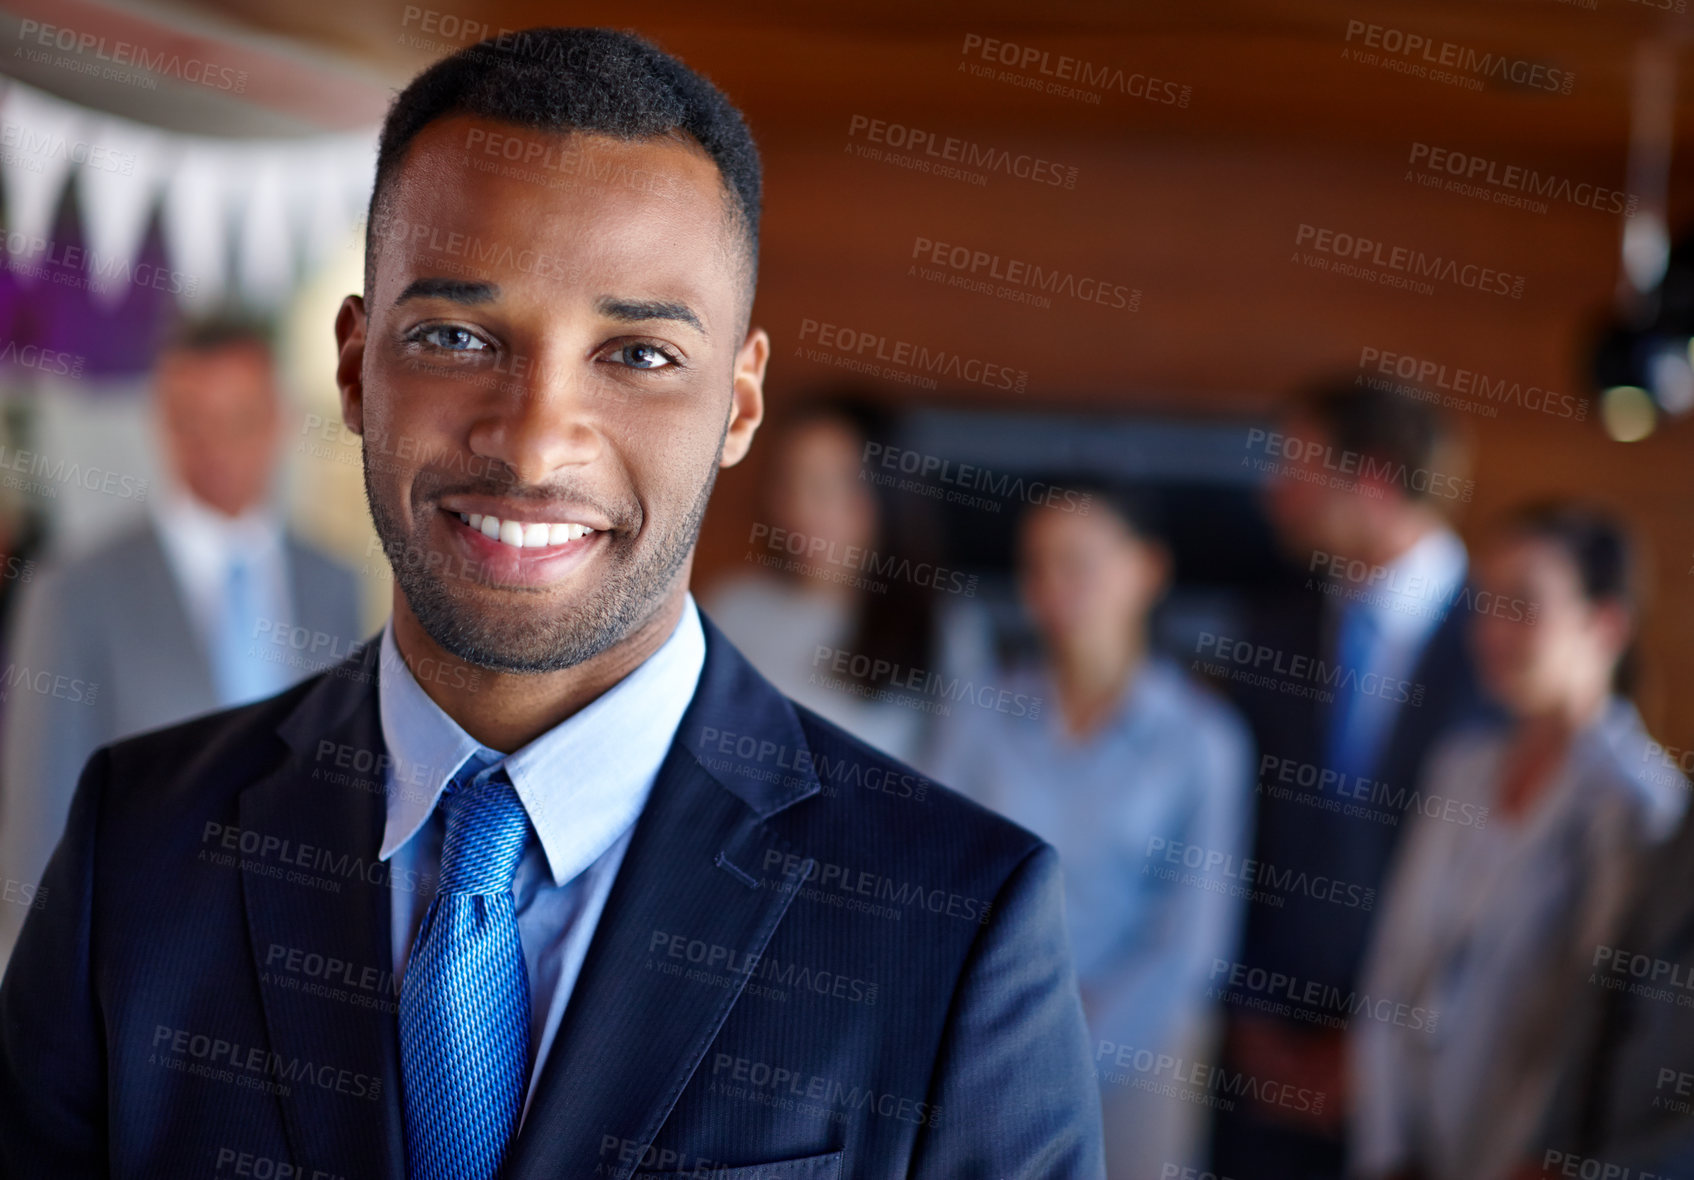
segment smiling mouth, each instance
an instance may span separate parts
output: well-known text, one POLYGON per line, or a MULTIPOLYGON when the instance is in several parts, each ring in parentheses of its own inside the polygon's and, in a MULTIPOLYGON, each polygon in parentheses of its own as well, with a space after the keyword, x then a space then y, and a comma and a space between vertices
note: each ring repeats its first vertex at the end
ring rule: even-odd
POLYGON ((460 512, 456 514, 459 520, 492 541, 517 549, 537 549, 562 545, 592 534, 596 531, 588 526, 573 522, 525 522, 513 520, 504 520, 492 515, 460 512))

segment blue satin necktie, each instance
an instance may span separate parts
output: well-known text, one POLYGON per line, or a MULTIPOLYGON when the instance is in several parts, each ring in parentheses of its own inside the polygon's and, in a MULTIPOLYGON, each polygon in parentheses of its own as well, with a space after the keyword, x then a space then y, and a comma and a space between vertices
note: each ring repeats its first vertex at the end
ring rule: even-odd
POLYGON ((527 841, 528 818, 502 766, 485 767, 467 766, 440 799, 446 822, 438 890, 419 931, 403 978, 399 1015, 409 1180, 493 1180, 520 1121, 527 1081, 530 996, 511 883, 527 841))
POLYGON ((265 661, 255 638, 261 611, 253 569, 243 557, 235 556, 227 566, 212 656, 212 671, 219 704, 226 707, 264 698, 284 686, 285 681, 279 675, 282 665, 265 661))
POLYGON ((1361 686, 1367 673, 1372 670, 1380 629, 1369 608, 1361 603, 1350 603, 1343 608, 1337 635, 1337 662, 1342 670, 1329 720, 1326 749, 1326 767, 1345 776, 1348 784, 1370 776, 1374 769, 1380 743, 1381 700, 1367 701, 1361 686))

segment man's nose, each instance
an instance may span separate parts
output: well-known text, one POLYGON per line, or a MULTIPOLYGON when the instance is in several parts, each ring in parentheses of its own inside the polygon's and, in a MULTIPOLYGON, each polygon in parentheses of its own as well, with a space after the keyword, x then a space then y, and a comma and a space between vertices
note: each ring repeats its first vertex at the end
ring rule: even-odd
POLYGON ((593 420, 591 396, 582 377, 563 371, 562 366, 537 366, 512 391, 484 409, 471 431, 469 443, 474 454, 504 466, 518 486, 538 486, 563 467, 587 465, 599 456, 604 441, 593 420))

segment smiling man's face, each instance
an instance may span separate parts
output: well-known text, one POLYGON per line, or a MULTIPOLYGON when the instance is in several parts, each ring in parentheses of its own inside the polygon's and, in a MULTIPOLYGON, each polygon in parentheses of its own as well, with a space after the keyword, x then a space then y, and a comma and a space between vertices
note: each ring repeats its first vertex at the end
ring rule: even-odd
POLYGON ((745 332, 745 257, 719 172, 699 146, 667 138, 628 142, 594 134, 557 134, 464 115, 430 123, 415 137, 384 198, 368 301, 349 297, 337 322, 344 418, 364 439, 366 486, 374 522, 409 608, 433 642, 466 662, 501 671, 538 672, 572 667, 618 644, 685 593, 693 548, 717 468, 740 461, 762 416, 762 378, 770 344, 762 331, 745 332), (492 137, 516 137, 530 157, 566 166, 522 169, 483 149, 492 137))

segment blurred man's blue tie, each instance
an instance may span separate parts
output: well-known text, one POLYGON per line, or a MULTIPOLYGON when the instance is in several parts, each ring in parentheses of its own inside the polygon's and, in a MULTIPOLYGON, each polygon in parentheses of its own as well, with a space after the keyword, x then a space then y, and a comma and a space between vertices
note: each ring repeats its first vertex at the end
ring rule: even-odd
POLYGON ((530 997, 511 884, 528 836, 527 815, 502 765, 479 766, 468 764, 441 799, 446 825, 438 890, 421 926, 404 973, 399 1017, 409 1180, 491 1180, 497 1173, 519 1123, 526 1088, 530 997))
POLYGON ((1346 776, 1349 784, 1373 774, 1379 743, 1379 725, 1373 724, 1378 718, 1365 716, 1362 683, 1371 670, 1380 629, 1372 613, 1364 604, 1347 603, 1341 613, 1337 638, 1337 662, 1340 666, 1327 736, 1326 767, 1346 776))
POLYGON ((220 704, 227 707, 263 698, 280 688, 279 665, 265 660, 261 654, 256 636, 260 614, 257 591, 251 569, 244 559, 238 556, 232 559, 227 569, 217 637, 211 656, 212 671, 220 704))

